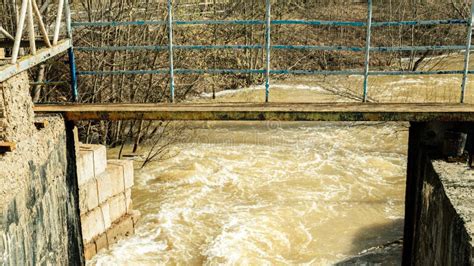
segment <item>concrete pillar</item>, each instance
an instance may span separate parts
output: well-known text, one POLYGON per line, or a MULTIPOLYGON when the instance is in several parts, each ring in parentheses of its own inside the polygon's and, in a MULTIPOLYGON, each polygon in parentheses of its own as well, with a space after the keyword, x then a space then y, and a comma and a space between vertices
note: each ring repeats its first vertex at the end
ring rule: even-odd
POLYGON ((457 265, 451 263, 458 262, 465 258, 459 258, 468 253, 459 248, 464 240, 460 238, 456 238, 464 228, 450 228, 460 219, 451 213, 456 212, 448 197, 444 195, 443 186, 448 184, 443 184, 433 169, 432 160, 444 160, 455 161, 454 165, 461 168, 467 168, 467 157, 449 158, 447 157, 456 153, 456 144, 456 139, 452 136, 467 134, 471 140, 474 133, 474 123, 457 123, 427 122, 425 123, 411 123, 409 138, 405 211, 404 243, 403 252, 403 265, 414 265, 436 261, 442 265, 457 265), (445 242, 446 235, 450 235, 451 241, 445 242), (441 255, 439 250, 444 250, 441 255), (445 218, 439 220, 439 216, 445 218))
POLYGON ((77 265, 85 265, 84 248, 83 242, 79 202, 79 187, 77 175, 77 137, 78 139, 76 124, 70 121, 65 121, 66 137, 67 162, 67 170, 69 177, 65 180, 70 191, 68 200, 70 208, 67 222, 68 242, 68 250, 69 252, 68 257, 77 265))

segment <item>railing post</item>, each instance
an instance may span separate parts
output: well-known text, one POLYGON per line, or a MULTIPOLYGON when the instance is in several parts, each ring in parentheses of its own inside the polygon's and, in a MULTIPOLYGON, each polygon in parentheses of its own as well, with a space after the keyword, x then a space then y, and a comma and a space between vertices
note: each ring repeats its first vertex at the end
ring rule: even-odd
POLYGON ((464 63, 464 70, 462 83, 461 92, 461 98, 460 102, 464 104, 465 98, 465 94, 468 76, 469 69, 470 53, 472 41, 473 26, 474 8, 474 0, 473 0, 471 4, 471 12, 468 27, 467 41, 466 48, 464 63))
POLYGON ((368 0, 368 11, 366 41, 365 52, 364 73, 363 94, 363 102, 367 102, 368 92, 368 84, 369 68, 370 54, 371 38, 372 16, 372 0, 368 0))
POLYGON ((34 22, 33 13, 32 0, 28 0, 27 11, 27 20, 28 32, 30 47, 31 53, 32 55, 36 55, 36 51, 35 34, 34 22))
POLYGON ((169 69, 170 75, 170 99, 173 104, 175 101, 175 92, 174 73, 173 52, 173 30, 172 26, 173 22, 172 13, 172 0, 168 0, 168 34, 169 44, 168 48, 169 52, 169 57, 170 71, 169 69))
POLYGON ((72 21, 69 0, 65 0, 65 4, 66 22, 67 35, 70 41, 71 45, 71 46, 68 50, 68 51, 70 74, 71 90, 74 102, 78 102, 78 93, 77 74, 75 58, 72 39, 72 21))
POLYGON ((13 50, 12 51, 12 56, 11 63, 14 64, 17 62, 20 46, 21 41, 23 33, 24 24, 25 22, 28 4, 28 0, 23 0, 21 6, 19 19, 17 25, 13 50))
POLYGON ((58 7, 57 15, 55 23, 53 39, 53 45, 57 45, 59 38, 61 28, 61 24, 62 16, 64 5, 64 0, 59 0, 58 7))
POLYGON ((266 58, 265 77, 266 81, 265 82, 265 102, 269 102, 270 79, 270 69, 271 63, 270 65, 271 47, 271 0, 266 0, 266 25, 265 23, 266 29, 265 27, 266 35, 266 41, 265 45, 266 53, 266 58))

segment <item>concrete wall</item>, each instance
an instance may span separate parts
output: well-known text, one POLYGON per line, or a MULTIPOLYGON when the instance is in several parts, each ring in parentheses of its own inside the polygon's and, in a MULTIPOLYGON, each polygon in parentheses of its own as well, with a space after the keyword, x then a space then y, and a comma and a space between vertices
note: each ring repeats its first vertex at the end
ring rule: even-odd
POLYGON ((29 81, 26 73, 21 73, 0 85, 0 141, 15 142, 17 150, 0 155, 0 265, 80 265, 85 263, 84 256, 89 259, 102 249, 133 233, 139 214, 131 209, 131 189, 133 185, 133 161, 107 160, 105 146, 79 144, 73 123, 66 122, 59 116, 35 117, 32 109, 33 105, 29 92, 29 81), (40 129, 35 126, 35 121, 46 121, 45 127, 40 129))
POLYGON ((82 264, 82 245, 79 227, 80 223, 77 208, 77 187, 74 189, 75 171, 75 164, 70 163, 74 156, 74 152, 67 152, 74 149, 71 135, 66 132, 66 125, 61 117, 53 116, 40 119, 50 122, 45 129, 38 130, 34 125, 35 118, 32 109, 27 73, 22 73, 1 84, 0 90, 5 111, 4 119, 5 129, 0 136, 0 141, 9 141, 16 142, 17 149, 13 152, 0 156, 0 264, 11 265, 55 265, 82 264))
POLYGON ((134 182, 134 175, 133 162, 126 160, 107 160, 106 149, 103 145, 92 145, 80 144, 77 160, 79 192, 79 204, 81 216, 82 230, 84 245, 84 254, 86 259, 90 259, 98 252, 103 249, 107 249, 111 245, 115 243, 120 239, 133 234, 139 213, 132 210, 131 190, 134 182))
POLYGON ((474 244, 472 239, 474 226, 473 222, 474 204, 474 173, 465 173, 464 178, 459 178, 459 173, 466 169, 464 165, 449 163, 442 161, 433 161, 426 166, 425 179, 423 183, 420 218, 417 242, 418 247, 415 258, 415 264, 442 265, 468 265, 473 263, 472 259, 474 244), (460 197, 465 199, 457 202, 454 200, 460 197))
POLYGON ((474 170, 469 170, 465 162, 454 162, 448 163, 444 159, 443 149, 447 131, 468 132, 474 128, 473 124, 451 123, 412 123, 410 131, 405 225, 404 248, 403 257, 404 265, 473 265, 474 243, 474 170))

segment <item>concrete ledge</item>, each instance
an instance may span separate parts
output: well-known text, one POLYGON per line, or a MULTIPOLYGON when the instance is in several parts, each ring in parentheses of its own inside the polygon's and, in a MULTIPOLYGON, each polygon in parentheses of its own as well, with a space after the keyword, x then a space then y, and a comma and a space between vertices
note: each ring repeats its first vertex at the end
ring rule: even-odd
POLYGON ((126 198, 124 193, 121 193, 109 199, 108 204, 109 202, 110 208, 110 220, 115 221, 126 214, 127 212, 126 198))
POLYGON ((107 168, 107 172, 110 178, 110 184, 107 184, 110 186, 111 192, 111 196, 114 196, 122 193, 125 191, 124 180, 124 173, 123 169, 124 168, 119 165, 112 164, 108 164, 107 168))
MULTIPOLYGON (((474 139, 469 138, 474 132, 474 123, 437 123, 411 123, 409 141, 405 214, 403 258, 403 265, 474 265, 474 241, 474 170, 469 169, 466 162, 462 163, 446 162, 445 160, 449 155, 445 151, 446 145, 452 145, 448 132, 467 132, 468 136, 467 147, 473 144, 474 139)), ((465 157, 455 157, 460 161, 464 161, 465 157)))
POLYGON ((86 259, 92 258, 99 250, 107 248, 119 239, 133 234, 134 228, 140 212, 132 211, 131 206, 132 202, 131 195, 131 191, 134 181, 133 161, 115 160, 107 160, 106 148, 102 145, 93 145, 79 144, 79 155, 77 159, 77 166, 79 189, 79 202, 81 214, 83 239, 84 245, 84 255, 86 259))
POLYGON ((97 181, 96 179, 92 179, 87 182, 88 183, 82 184, 79 188, 79 203, 80 211, 81 215, 86 213, 92 210, 97 207, 98 207, 99 203, 97 185, 97 181))
POLYGON ((93 152, 91 151, 86 151, 80 150, 77 159, 77 170, 78 182, 79 186, 80 186, 86 183, 91 179, 94 178, 93 161, 93 152))
POLYGON ((106 233, 107 233, 107 238, 109 242, 109 245, 117 242, 121 239, 131 236, 134 232, 134 225, 133 220, 131 215, 127 215, 129 216, 125 216, 114 224, 106 233))
POLYGON ((106 171, 98 177, 97 178, 97 182, 98 196, 99 204, 101 204, 105 202, 113 195, 112 191, 113 191, 112 187, 113 187, 112 179, 111 176, 108 171, 106 171))
POLYGON ((106 170, 107 162, 107 158, 106 147, 102 145, 85 144, 81 144, 80 146, 80 150, 87 151, 85 150, 92 151, 93 153, 94 159, 94 163, 93 167, 94 173, 95 176, 99 175, 105 171, 106 170))
POLYGON ((414 265, 472 265, 472 254, 474 248, 472 240, 473 235, 469 227, 472 229, 472 209, 468 210, 474 204, 472 201, 473 196, 472 183, 470 194, 463 190, 470 188, 464 186, 470 179, 465 165, 440 161, 428 162, 422 186, 420 208, 420 217, 416 227, 417 229, 414 257, 414 265), (457 197, 463 197, 467 200, 462 202, 454 200, 457 197), (464 172, 464 177, 458 174, 464 172))
POLYGON ((453 163, 449 163, 442 161, 433 161, 433 167, 435 171, 439 176, 443 185, 446 195, 464 225, 466 232, 469 236, 470 243, 472 251, 471 255, 474 263, 474 170, 468 169, 465 164, 453 163))
POLYGON ((101 208, 96 208, 86 214, 81 216, 82 230, 82 234, 84 242, 85 243, 90 243, 94 238, 95 237, 105 232, 106 227, 105 226, 101 208))
POLYGON ((132 193, 131 189, 127 189, 125 192, 126 208, 127 213, 130 213, 132 210, 132 193))
POLYGON ((97 254, 97 250, 95 242, 90 242, 92 243, 85 244, 84 247, 84 256, 86 260, 90 260, 91 258, 97 254))
POLYGON ((78 104, 56 105, 35 105, 34 111, 40 113, 63 113, 67 120, 167 120, 187 120, 203 121, 216 120, 281 121, 414 121, 418 122, 427 121, 474 121, 474 104, 463 104, 407 103, 403 104, 397 103, 210 103, 202 104, 188 103, 186 104, 78 104))
POLYGON ((106 170, 107 162, 106 154, 106 150, 105 146, 101 145, 80 144, 79 149, 79 155, 77 159, 77 164, 78 180, 79 186, 87 182, 91 179, 100 175, 106 170))
POLYGON ((106 232, 101 234, 94 239, 89 243, 85 245, 85 256, 86 260, 90 260, 94 256, 101 250, 106 249, 117 242, 121 239, 131 236, 134 233, 136 224, 139 214, 138 212, 134 212, 133 214, 129 214, 122 217, 111 225, 111 226, 106 232))
POLYGON ((134 184, 134 174, 133 161, 129 160, 108 160, 109 165, 116 165, 121 167, 123 172, 123 177, 124 181, 123 181, 125 189, 125 190, 131 188, 134 184))
POLYGON ((105 230, 106 230, 111 227, 112 221, 110 215, 110 206, 108 202, 105 203, 100 206, 100 207, 102 218, 104 222, 104 226, 105 230))

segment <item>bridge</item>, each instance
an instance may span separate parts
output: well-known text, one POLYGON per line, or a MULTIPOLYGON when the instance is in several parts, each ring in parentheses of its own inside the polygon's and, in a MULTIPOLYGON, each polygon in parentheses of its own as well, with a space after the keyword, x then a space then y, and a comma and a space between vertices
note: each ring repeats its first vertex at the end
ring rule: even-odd
MULTIPOLYGON (((83 216, 79 209, 80 187, 78 169, 85 163, 76 161, 78 140, 75 122, 87 120, 117 121, 128 120, 208 121, 214 120, 271 121, 411 121, 409 147, 404 238, 404 265, 414 265, 421 260, 432 259, 453 265, 462 264, 472 256, 472 243, 466 240, 470 236, 461 214, 465 208, 453 205, 432 163, 433 158, 439 159, 440 155, 459 157, 456 148, 468 139, 471 146, 469 157, 474 151, 474 102, 468 96, 474 95, 469 86, 469 78, 474 72, 470 66, 474 10, 473 0, 468 19, 451 18, 434 20, 374 21, 372 0, 367 0, 367 16, 365 20, 349 21, 282 19, 274 19, 272 11, 273 1, 266 0, 262 12, 264 19, 244 20, 174 20, 175 9, 178 5, 171 0, 163 1, 167 17, 162 20, 98 21, 78 15, 74 18, 74 7, 68 0, 46 1, 39 7, 36 0, 21 0, 18 4, 8 5, 12 19, 0 22, 0 58, 0 132, 0 161, 1 197, 6 203, 0 207, 0 234, 44 238, 39 232, 36 214, 49 212, 31 211, 31 207, 42 209, 45 204, 36 198, 57 196, 52 202, 67 202, 51 212, 58 215, 56 228, 68 230, 49 233, 59 239, 67 235, 69 242, 37 256, 35 247, 23 246, 23 250, 34 249, 18 255, 15 246, 29 241, 4 237, 6 244, 0 241, 0 248, 13 247, 3 253, 14 262, 26 262, 29 253, 34 257, 55 255, 63 262, 54 264, 83 263, 84 248, 80 225, 83 216), (177 100, 178 91, 175 80, 178 76, 193 75, 225 75, 229 74, 263 75, 264 86, 258 102, 226 102, 216 98, 202 104, 189 99, 177 100), (357 77, 361 79, 362 86, 352 93, 352 99, 347 102, 309 102, 305 103, 272 101, 273 77, 280 75, 294 77, 299 75, 357 77), (370 98, 371 80, 381 76, 451 76, 459 78, 455 95, 456 101, 429 102, 403 101, 392 103, 370 98), (165 102, 143 103, 108 102, 100 103, 84 100, 85 79, 90 78, 137 76, 161 76, 167 78, 165 102), (350 27, 364 30, 365 41, 359 46, 298 45, 273 43, 275 32, 273 28, 282 25, 303 25, 313 27, 350 27), (451 45, 397 46, 377 46, 372 43, 373 28, 408 27, 465 27, 466 31, 462 33, 463 44, 451 45), (421 51, 443 52, 456 51, 463 56, 463 69, 425 70, 371 69, 370 60, 372 53, 415 52, 421 51), (264 42, 259 44, 177 44, 173 34, 175 27, 196 26, 259 26, 264 28, 264 42), (65 84, 70 92, 69 101, 33 104, 30 98, 26 72, 36 66, 67 52, 68 80, 42 81, 40 85, 65 84), (166 45, 117 44, 96 46, 76 45, 81 39, 74 34, 82 28, 98 29, 131 26, 165 26, 166 45), (352 69, 342 66, 331 69, 272 69, 272 53, 276 51, 322 51, 359 53, 363 58, 362 67, 352 69), (219 51, 223 50, 260 50, 264 56, 262 68, 219 68, 209 65, 202 68, 176 68, 176 51, 219 51), (127 53, 137 51, 166 52, 168 60, 164 68, 128 69, 98 69, 93 63, 78 68, 81 58, 77 53, 127 53), (37 192, 38 182, 54 182, 41 184, 41 188, 50 188, 55 193, 37 192), (58 173, 50 163, 53 159, 62 172, 58 173), (441 247, 442 254, 431 250, 432 246, 441 247), (23 207, 27 215, 20 216, 18 209, 23 207), (46 121, 51 121, 52 126, 48 130, 46 121), (35 227, 29 231, 20 231, 27 227, 35 227), (46 17, 55 18, 46 24, 46 17), (12 164, 19 169, 11 172, 12 164), (454 229, 456 239, 451 242, 454 229), (33 119, 51 119, 38 122, 33 119), (438 233, 433 235, 422 230, 438 233)), ((473 187, 457 180, 447 185, 456 187, 459 181, 471 198, 473 187)))
POLYGON ((259 104, 249 103, 215 103, 213 104, 90 104, 38 105, 33 109, 38 113, 62 113, 67 120, 75 121, 86 120, 108 120, 112 121, 121 120, 198 120, 202 121, 217 120, 236 120, 259 121, 269 120, 286 121, 407 121, 416 122, 445 121, 474 122, 474 105, 462 104, 394 104, 386 103, 382 104, 366 103, 316 103, 312 104, 298 103, 263 103, 259 104))

